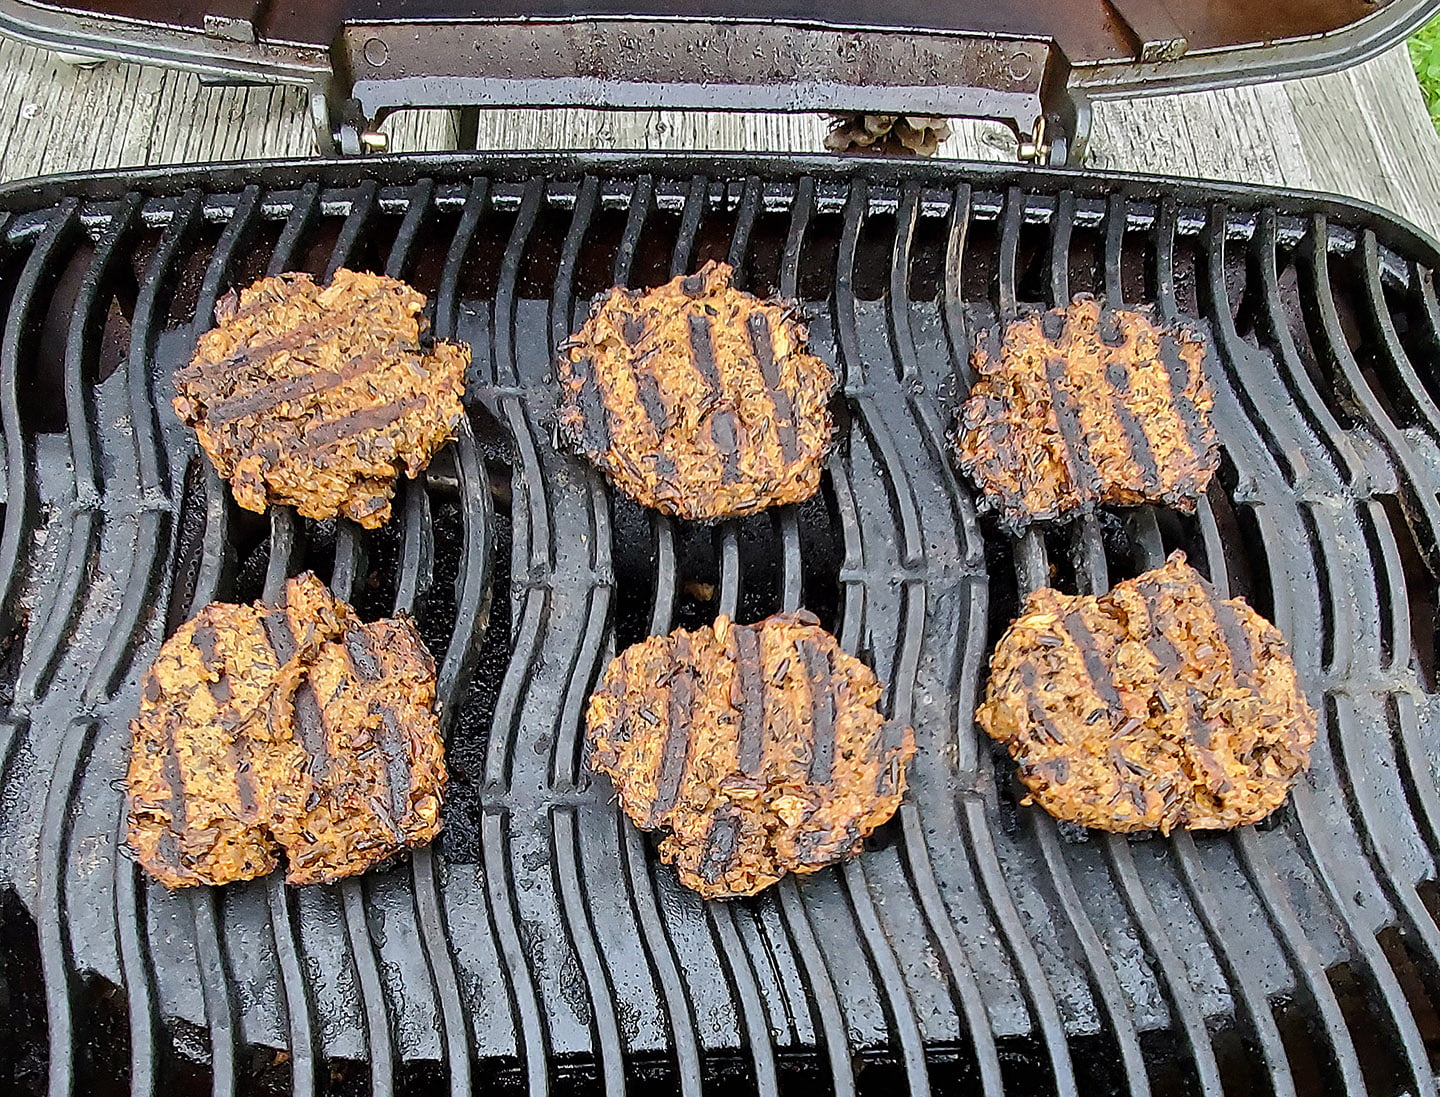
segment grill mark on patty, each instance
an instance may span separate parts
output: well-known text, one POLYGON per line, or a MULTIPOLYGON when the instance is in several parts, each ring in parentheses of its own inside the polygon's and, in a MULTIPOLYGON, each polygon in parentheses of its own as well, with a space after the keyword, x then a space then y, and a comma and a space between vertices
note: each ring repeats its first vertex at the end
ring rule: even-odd
POLYGON ((1098 650, 1095 637, 1079 612, 1072 610, 1063 614, 1062 627, 1080 652, 1087 679, 1095 693, 1112 714, 1119 714, 1125 711, 1123 700, 1115 682, 1098 650))
POLYGON ((1033 661, 1027 659, 1018 666, 1025 701, 1030 717, 1055 744, 1066 744, 1067 738, 1051 718, 1039 695, 1039 686, 1036 668, 1033 661))
MULTIPOLYGON (((408 812, 412 775, 405 749, 405 737, 394 709, 390 705, 372 700, 370 710, 380 716, 384 735, 382 748, 386 761, 384 776, 389 789, 391 818, 382 820, 393 834, 401 835, 400 822, 408 812)), ((377 782, 380 775, 378 770, 375 775, 377 782)))
POLYGON ((209 620, 201 620, 192 631, 192 642, 197 652, 206 675, 218 674, 218 679, 204 683, 216 705, 216 721, 225 740, 225 763, 228 771, 235 775, 237 797, 244 817, 248 821, 258 814, 258 804, 247 758, 242 761, 239 730, 243 722, 229 705, 231 691, 217 647, 218 631, 209 620))
POLYGON ((774 420, 777 442, 785 462, 794 462, 798 456, 798 425, 790 396, 782 387, 782 375, 774 354, 774 337, 767 319, 762 313, 752 313, 747 322, 747 335, 767 389, 767 393, 775 412, 774 420))
MULTIPOLYGON (((1171 635, 1171 628, 1179 622, 1165 620, 1166 616, 1162 611, 1162 591, 1154 580, 1137 584, 1136 590, 1141 594, 1150 625, 1148 649, 1164 672, 1173 673, 1182 665, 1179 642, 1171 635)), ((1212 747, 1212 730, 1203 715, 1203 697, 1198 698, 1193 687, 1186 687, 1186 719, 1188 732, 1198 749, 1209 752, 1212 747)), ((1181 751, 1182 765, 1189 766, 1188 752, 1181 751)))
POLYGON ((425 395, 417 394, 380 407, 359 409, 337 419, 326 421, 300 435, 296 434, 296 441, 302 442, 297 451, 301 454, 310 455, 353 434, 369 430, 380 430, 410 412, 424 407, 428 401, 425 395))
MULTIPOLYGON (((241 344, 234 352, 221 360, 196 359, 177 372, 177 382, 182 380, 187 384, 209 384, 211 393, 231 379, 236 368, 258 361, 263 361, 280 353, 293 352, 312 344, 320 333, 320 320, 308 320, 277 338, 264 343, 241 344)), ((216 319, 219 325, 248 320, 270 306, 266 303, 229 316, 220 316, 218 308, 216 319)))
POLYGON ((810 693, 812 752, 808 775, 811 783, 827 785, 832 781, 836 740, 835 701, 831 687, 833 666, 829 653, 808 640, 801 640, 798 645, 804 664, 804 674, 810 693))
POLYGON ((1139 474, 1142 491, 1149 493, 1163 491, 1165 487, 1161 471, 1147 430, 1126 401, 1130 391, 1130 375, 1121 362, 1112 362, 1103 370, 1103 380, 1108 390, 1108 405, 1121 427, 1123 436, 1129 444, 1131 459, 1139 474))
POLYGON ((652 818, 658 818, 675 807, 688 766, 695 695, 695 677, 693 668, 690 664, 691 654, 689 639, 682 633, 676 644, 674 659, 671 664, 666 733, 656 787, 656 795, 651 814, 652 818))
POLYGON ((710 435, 722 462, 721 479, 723 484, 733 484, 739 480, 739 465, 740 431, 738 417, 731 408, 718 408, 710 415, 710 435))
POLYGON ((309 758, 309 771, 317 785, 324 785, 328 776, 331 756, 327 743, 328 733, 322 710, 313 687, 307 677, 300 682, 294 693, 292 707, 297 738, 309 758))
POLYGON ((635 379, 638 400, 649 422, 657 436, 661 436, 670 426, 670 416, 657 377, 651 372, 643 368, 636 368, 635 379))
POLYGON ((582 355, 568 360, 571 375, 579 381, 578 400, 581 416, 581 437, 577 440, 591 453, 601 453, 610 446, 613 435, 610 424, 608 407, 595 372, 593 359, 582 355))
POLYGON ((382 669, 375 655, 370 650, 364 630, 347 629, 344 635, 344 646, 350 662, 357 674, 364 679, 370 681, 379 679, 382 675, 382 669))
POLYGON ((1057 355, 1046 354, 1045 373, 1052 409, 1069 468, 1076 488, 1087 501, 1092 501, 1102 493, 1098 471, 1086 445, 1078 410, 1063 383, 1065 372, 1065 361, 1057 355))
MULTIPOLYGON (((386 759, 385 776, 391 808, 391 818, 384 821, 393 834, 400 835, 400 822, 407 814, 413 779, 408 757, 406 736, 393 706, 372 698, 368 711, 380 716, 383 735, 379 743, 386 759)), ((385 655, 376 649, 380 640, 372 631, 376 626, 349 631, 345 635, 346 654, 357 675, 368 684, 384 677, 385 655)), ((413 652, 407 651, 403 654, 419 663, 413 652)))
POLYGON ((217 631, 214 625, 207 620, 202 620, 196 624, 192 632, 192 642, 199 653, 202 663, 208 671, 213 670, 217 660, 217 631))
POLYGON ((161 829, 160 841, 169 847, 168 862, 180 868, 187 868, 183 863, 183 851, 188 845, 189 826, 184 776, 179 764, 176 732, 179 721, 178 716, 173 715, 164 720, 164 734, 165 752, 162 768, 170 794, 167 805, 170 821, 170 825, 161 829))
POLYGON ((691 345, 693 365, 709 391, 702 401, 702 407, 717 399, 723 390, 723 382, 716 363, 710 317, 703 315, 693 314, 688 317, 689 340, 691 345))
POLYGON ((762 774, 766 741, 766 685, 763 678, 759 637, 753 628, 746 626, 735 626, 733 630, 736 649, 736 682, 738 689, 739 728, 737 738, 737 768, 748 777, 758 777, 762 774))
POLYGON ((338 370, 320 370, 276 381, 247 393, 226 398, 208 405, 205 415, 206 422, 212 425, 228 423, 252 416, 271 412, 282 403, 332 390, 363 375, 382 362, 379 351, 372 350, 353 358, 338 370))
POLYGON ((709 884, 727 872, 737 851, 741 825, 741 819, 735 814, 721 814, 715 818, 706 837, 706 847, 702 862, 701 875, 709 884))
POLYGON ((272 610, 262 616, 262 624, 266 639, 278 662, 281 666, 294 656, 297 649, 295 637, 290 625, 286 608, 283 606, 272 610))
POLYGON ((1251 641, 1241 625, 1233 607, 1226 601, 1217 598, 1214 602, 1213 613, 1216 626, 1228 650, 1234 677, 1243 685, 1253 685, 1255 667, 1251 641))
POLYGON ((1206 432, 1194 402, 1186 393, 1191 380, 1191 370, 1181 353, 1181 347, 1178 338, 1161 336, 1156 354, 1165 369, 1170 386, 1174 411, 1180 426, 1185 445, 1195 459, 1200 459, 1208 447, 1201 444, 1205 438, 1206 432))

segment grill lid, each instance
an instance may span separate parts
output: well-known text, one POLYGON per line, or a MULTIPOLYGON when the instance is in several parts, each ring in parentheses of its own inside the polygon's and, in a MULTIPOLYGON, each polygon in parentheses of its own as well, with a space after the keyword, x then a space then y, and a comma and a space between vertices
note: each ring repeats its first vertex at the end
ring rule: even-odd
POLYGON ((39 180, 0 192, 0 984, 9 1038, 0 1042, 0 1089, 11 1093, 188 1092, 409 1093, 451 1091, 702 1094, 729 1082, 755 1094, 1132 1093, 1432 1093, 1440 983, 1435 883, 1440 852, 1440 713, 1435 650, 1440 492, 1440 328, 1435 245, 1372 209, 1285 192, 1067 173, 846 159, 429 157, 39 180), (335 888, 287 889, 277 876, 229 888, 166 892, 123 856, 122 772, 141 668, 198 603, 251 598, 312 566, 368 618, 412 609, 437 661, 453 786, 439 846, 335 888), (1227 593, 1244 594, 1288 635, 1323 728, 1310 775, 1263 828, 1130 839, 1075 831, 1018 804, 1012 764, 970 718, 989 649, 1030 586, 1092 591, 1158 563, 1176 547, 1227 593), (680 887, 580 758, 583 701, 607 655, 646 634, 726 613, 745 621, 800 604, 812 610, 887 683, 884 706, 918 735, 905 805, 860 859, 736 903, 703 903, 680 887), (272 270, 332 271, 343 264, 406 277, 431 297, 435 333, 471 343, 476 367, 461 434, 376 531, 238 511, 164 398, 222 292, 272 270), (652 519, 548 442, 554 349, 611 283, 653 284, 708 259, 728 259, 748 290, 800 299, 815 350, 842 370, 844 417, 823 493, 808 503, 712 528, 652 519), (979 519, 942 438, 975 330, 1083 290, 1196 317, 1212 331, 1222 469, 1193 518, 1147 507, 1013 541, 979 519))
POLYGON ((218 77, 304 83, 314 88, 324 148, 338 130, 344 151, 362 151, 361 133, 386 113, 402 107, 549 106, 797 111, 852 110, 998 119, 1029 137, 1048 137, 1054 163, 1063 163, 1086 130, 1086 97, 1197 89, 1326 71, 1367 58, 1401 38, 1436 10, 1435 0, 1276 0, 1270 3, 1174 3, 1169 0, 948 0, 504 0, 317 0, 313 3, 265 3, 260 0, 86 0, 0 0, 0 30, 62 50, 170 64, 218 77))

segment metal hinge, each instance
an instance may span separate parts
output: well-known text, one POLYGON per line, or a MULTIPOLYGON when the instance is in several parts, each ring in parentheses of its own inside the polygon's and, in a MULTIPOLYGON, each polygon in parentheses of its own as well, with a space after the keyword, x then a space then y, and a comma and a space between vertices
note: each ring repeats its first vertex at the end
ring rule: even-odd
POLYGON ((1037 117, 1031 133, 1019 135, 1017 157, 1021 162, 1050 167, 1077 167, 1082 164, 1088 147, 1092 118, 1091 104, 1081 90, 1066 86, 1057 93, 1044 96, 1044 111, 1037 117))

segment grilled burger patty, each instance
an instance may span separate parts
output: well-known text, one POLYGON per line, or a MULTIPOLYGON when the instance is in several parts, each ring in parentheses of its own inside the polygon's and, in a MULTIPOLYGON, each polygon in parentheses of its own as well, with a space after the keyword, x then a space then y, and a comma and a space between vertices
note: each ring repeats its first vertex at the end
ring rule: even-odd
POLYGON ((784 304, 762 301, 732 287, 732 268, 712 261, 693 274, 644 292, 615 288, 598 303, 577 335, 564 346, 557 365, 562 394, 556 430, 561 443, 601 468, 618 488, 644 505, 681 518, 706 521, 748 515, 772 506, 805 500, 816 492, 833 428, 828 403, 837 381, 829 366, 805 350, 806 332, 784 304))
POLYGON ((995 648, 986 698, 976 712, 981 727, 1009 748, 1031 797, 1053 815, 1087 827, 1116 831, 1230 828, 1259 821, 1281 805, 1308 760, 1316 732, 1315 717, 1298 685, 1295 667, 1279 631, 1240 599, 1221 600, 1178 551, 1161 567, 1119 584, 1103 597, 1064 595, 1049 587, 1036 591, 995 648))
POLYGON ((709 899, 753 895, 790 872, 809 873, 860 850, 863 838, 895 814, 904 790, 904 767, 915 751, 912 729, 885 720, 876 707, 882 690, 871 668, 844 652, 810 613, 775 615, 755 625, 736 625, 722 614, 712 626, 648 638, 613 659, 587 708, 590 766, 612 778, 624 810, 638 827, 670 829, 659 848, 663 860, 678 867, 680 881, 709 899))
POLYGON ((1185 325, 1160 326, 1147 313, 1104 308, 1084 294, 1065 308, 1029 315, 1005 325, 1000 345, 994 332, 979 337, 971 358, 977 380, 958 415, 957 434, 960 464, 982 491, 982 505, 998 511, 1003 523, 1012 531, 1033 521, 1090 512, 1098 505, 1164 504, 1190 513, 1219 464, 1218 442, 1209 418, 1214 399, 1205 375, 1209 341, 1185 325))
POLYGON ((364 624, 310 572, 289 581, 279 603, 209 604, 168 639, 143 679, 139 716, 131 723, 129 842, 142 866, 168 887, 227 883, 268 874, 285 850, 290 884, 325 882, 360 873, 405 847, 426 844, 438 833, 440 804, 447 778, 435 706, 435 665, 410 621, 401 618, 364 624))
POLYGON ((346 516, 371 529, 388 521, 395 481, 401 470, 413 479, 460 424, 469 349, 439 341, 429 353, 420 347, 424 295, 393 278, 341 269, 324 288, 302 273, 281 274, 224 296, 215 308, 218 326, 200 337, 193 360, 174 375, 176 414, 192 427, 222 477, 230 481, 238 505, 259 512, 270 503, 294 505, 303 516, 320 519, 346 516))

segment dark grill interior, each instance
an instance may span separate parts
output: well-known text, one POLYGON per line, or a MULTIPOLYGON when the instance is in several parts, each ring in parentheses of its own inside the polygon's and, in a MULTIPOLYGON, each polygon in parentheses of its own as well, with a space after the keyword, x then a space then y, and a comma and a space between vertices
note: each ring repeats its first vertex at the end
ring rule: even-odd
POLYGON ((1440 528, 1440 314, 1431 244, 1367 209, 1271 192, 1020 170, 793 161, 507 157, 179 172, 12 188, 0 219, 0 425, 3 429, 3 823, 0 1081, 23 1093, 469 1093, 476 1086, 533 1093, 885 1093, 1428 1093, 1440 1044, 1440 783, 1435 696, 1436 567, 1440 528), (370 617, 411 610, 438 660, 454 789, 440 848, 341 886, 288 891, 278 877, 218 891, 165 892, 121 856, 123 769, 137 678, 167 632, 207 600, 253 598, 309 566, 370 617), (1179 547, 1224 590, 1245 595, 1288 634, 1323 725, 1311 777, 1270 823, 1235 833, 1127 840, 1074 830, 1018 803, 1010 765, 970 720, 991 643, 1035 584, 1099 591, 1179 547), (892 713, 914 723, 920 748, 906 805, 862 859, 744 902, 706 905, 682 890, 582 765, 580 713, 596 674, 618 645, 723 611, 748 619, 804 603, 882 675, 892 713), (220 293, 270 271, 331 272, 342 264, 402 275, 432 297, 435 331, 474 346, 470 422, 379 531, 239 512, 168 407, 168 375, 187 358, 220 293), (611 282, 651 284, 712 258, 735 262, 747 289, 800 297, 816 350, 845 372, 840 442, 821 496, 806 505, 711 529, 652 519, 548 443, 551 351, 611 282), (1204 317, 1219 348, 1216 421, 1226 451, 1222 472, 1195 518, 1141 508, 1010 542, 977 515, 944 440, 972 332, 1029 304, 1054 304, 1081 290, 1204 317))

